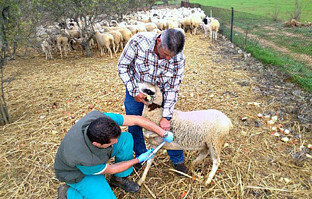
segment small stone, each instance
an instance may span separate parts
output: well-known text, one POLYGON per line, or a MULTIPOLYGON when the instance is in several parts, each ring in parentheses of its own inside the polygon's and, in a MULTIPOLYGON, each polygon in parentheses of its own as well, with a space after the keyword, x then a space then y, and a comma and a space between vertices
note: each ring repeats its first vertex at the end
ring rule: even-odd
POLYGON ((280 137, 280 134, 276 132, 275 134, 274 132, 274 136, 278 137, 279 135, 280 137))
POLYGON ((270 119, 270 115, 265 115, 264 118, 266 119, 270 119))
POLYGON ((270 125, 274 125, 275 122, 271 120, 270 120, 266 122, 268 123, 266 124, 270 125))
POLYGON ((289 134, 290 132, 290 130, 286 129, 284 131, 285 134, 289 134))
POLYGON ((259 113, 256 115, 260 118, 263 118, 263 114, 259 113))
POLYGON ((278 117, 277 116, 273 116, 271 119, 275 122, 277 121, 278 117))
POLYGON ((56 130, 52 130, 51 134, 52 133, 53 134, 57 134, 58 132, 56 130))
POLYGON ((284 178, 285 183, 289 184, 288 183, 292 181, 288 178, 284 178))
POLYGON ((288 137, 284 137, 280 139, 282 140, 282 141, 286 143, 290 140, 289 139, 288 137))
POLYGON ((243 121, 245 121, 249 118, 247 117, 242 117, 241 120, 243 121))

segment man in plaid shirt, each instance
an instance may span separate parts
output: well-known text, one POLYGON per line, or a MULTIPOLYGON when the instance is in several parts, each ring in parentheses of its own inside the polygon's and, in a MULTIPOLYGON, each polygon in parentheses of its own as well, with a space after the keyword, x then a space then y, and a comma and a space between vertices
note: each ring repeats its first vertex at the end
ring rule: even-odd
MULTIPOLYGON (((170 122, 177 99, 180 84, 182 80, 185 66, 185 59, 182 52, 185 40, 184 35, 181 31, 174 29, 167 29, 161 35, 154 32, 150 32, 138 33, 131 38, 125 47, 118 62, 118 71, 119 75, 126 87, 125 107, 127 115, 142 115, 144 104, 148 104, 144 100, 146 96, 138 89, 138 83, 145 82, 159 86, 163 93, 164 102, 163 105, 163 117, 159 124, 164 130, 170 130, 170 122)), ((134 143, 134 149, 136 156, 138 156, 147 151, 141 126, 133 126, 128 128, 129 132, 133 135, 134 143)), ((184 165, 184 158, 182 150, 167 150, 168 154, 173 164, 175 169, 187 173, 187 169, 184 165)), ((135 165, 136 169, 140 168, 140 165, 135 165)))

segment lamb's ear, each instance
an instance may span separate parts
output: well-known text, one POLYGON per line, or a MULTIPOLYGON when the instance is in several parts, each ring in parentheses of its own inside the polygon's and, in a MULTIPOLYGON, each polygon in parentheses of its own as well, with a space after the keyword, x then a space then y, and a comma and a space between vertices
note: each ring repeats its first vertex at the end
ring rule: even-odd
POLYGON ((145 88, 146 89, 142 89, 142 91, 143 93, 148 95, 153 96, 155 95, 155 92, 149 89, 145 88))

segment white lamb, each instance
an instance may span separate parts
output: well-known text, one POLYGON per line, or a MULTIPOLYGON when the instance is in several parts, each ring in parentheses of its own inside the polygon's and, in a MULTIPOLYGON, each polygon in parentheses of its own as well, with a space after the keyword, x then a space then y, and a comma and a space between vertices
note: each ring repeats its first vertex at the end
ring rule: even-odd
MULTIPOLYGON (((166 143, 163 147, 163 149, 176 150, 199 150, 200 152, 198 157, 191 164, 191 169, 200 162, 210 153, 213 162, 213 166, 205 185, 210 184, 220 164, 220 156, 224 141, 230 130, 232 128, 232 124, 230 120, 226 115, 219 111, 214 109, 204 110, 185 112, 175 110, 172 119, 170 120, 171 126, 171 130, 174 134, 174 141, 170 143, 166 143)), ((147 118, 158 124, 162 117, 163 108, 161 108, 162 100, 162 93, 158 87, 143 82, 140 86, 140 91, 149 97, 145 97, 149 105, 144 107, 143 113, 142 115, 147 118)), ((146 132, 144 135, 153 148, 163 142, 163 139, 154 133, 150 132, 146 132)), ((151 166, 153 158, 149 160, 142 176, 138 183, 140 185, 144 182, 148 171, 151 166)))
POLYGON ((114 39, 113 35, 112 35, 108 33, 101 33, 97 31, 96 30, 95 36, 98 46, 98 47, 100 50, 100 55, 103 56, 104 52, 104 47, 106 47, 110 54, 111 59, 112 57, 112 48, 114 51, 115 47, 114 39))
POLYGON ((213 40, 211 41, 216 40, 217 40, 217 35, 220 25, 219 21, 216 19, 208 17, 205 17, 203 20, 203 22, 205 38, 208 36, 208 30, 210 33, 210 38, 213 40))
POLYGON ((45 53, 46 59, 46 60, 51 59, 53 59, 52 52, 51 54, 52 48, 51 46, 48 42, 46 38, 41 44, 41 47, 44 53, 45 53))

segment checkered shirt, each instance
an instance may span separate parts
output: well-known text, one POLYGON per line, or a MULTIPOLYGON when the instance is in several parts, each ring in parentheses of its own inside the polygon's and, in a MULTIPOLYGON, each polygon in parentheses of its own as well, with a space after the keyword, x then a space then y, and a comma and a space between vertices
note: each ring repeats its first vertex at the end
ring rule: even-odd
POLYGON ((159 86, 164 93, 164 106, 163 117, 172 117, 173 112, 177 99, 180 84, 182 80, 184 71, 185 61, 183 53, 181 52, 169 60, 158 58, 154 51, 156 40, 159 34, 152 32, 145 32, 143 33, 138 33, 131 38, 125 47, 118 62, 118 72, 120 77, 124 83, 131 96, 136 97, 140 92, 138 86, 138 82, 147 82, 159 86))

